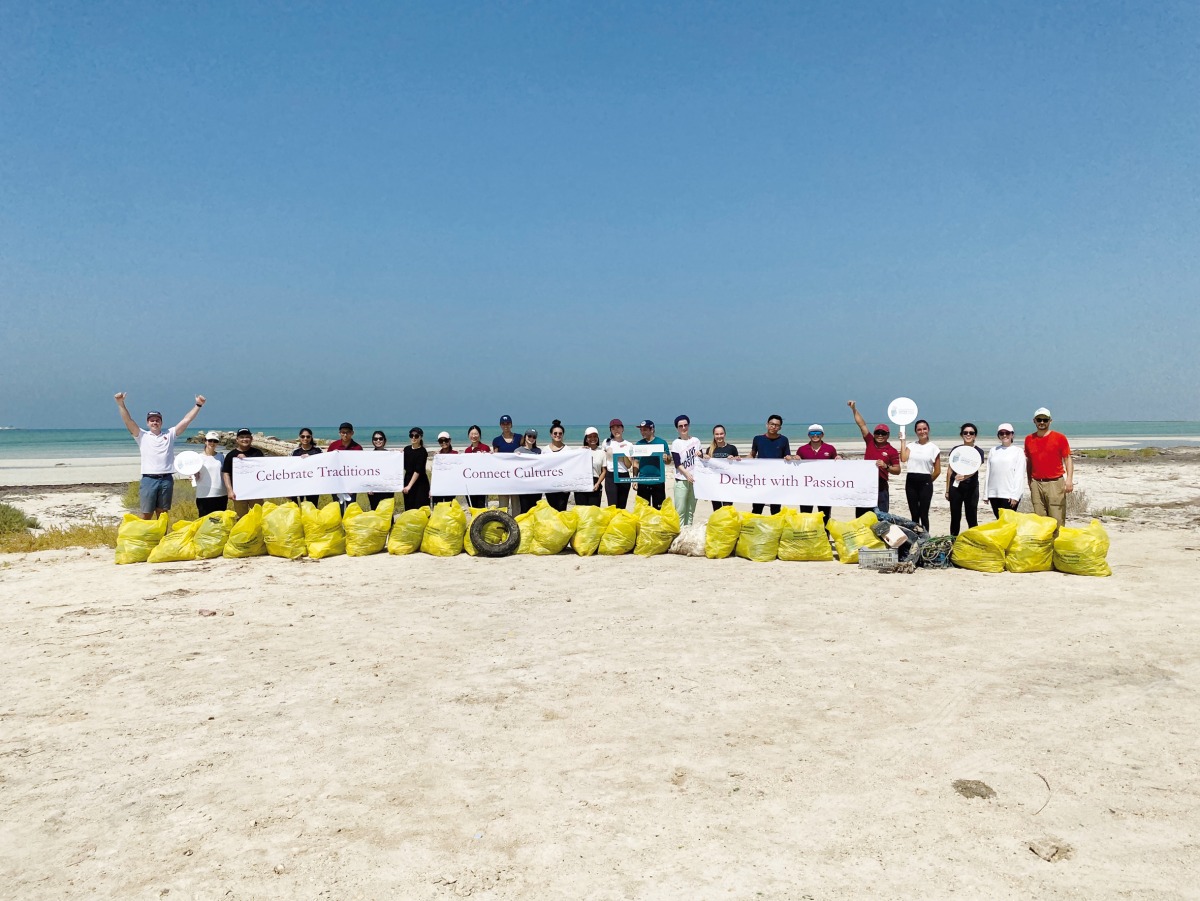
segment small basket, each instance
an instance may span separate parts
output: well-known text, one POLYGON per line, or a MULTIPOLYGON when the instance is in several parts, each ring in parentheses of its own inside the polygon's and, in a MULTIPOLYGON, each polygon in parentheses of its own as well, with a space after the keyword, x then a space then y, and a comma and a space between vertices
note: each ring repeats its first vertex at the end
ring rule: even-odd
POLYGON ((877 549, 859 548, 859 563, 860 569, 876 571, 888 569, 898 563, 898 550, 891 548, 877 549))

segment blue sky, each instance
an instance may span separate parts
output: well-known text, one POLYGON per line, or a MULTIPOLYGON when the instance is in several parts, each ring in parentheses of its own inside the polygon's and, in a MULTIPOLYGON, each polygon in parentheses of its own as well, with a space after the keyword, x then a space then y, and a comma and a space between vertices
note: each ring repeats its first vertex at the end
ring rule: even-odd
POLYGON ((524 423, 670 417, 685 409, 698 421, 845 419, 847 397, 872 410, 905 393, 933 420, 1022 419, 1043 403, 1061 419, 1200 419, 1200 215, 1200 6, 1193 3, 932 3, 81 4, 0 2, 0 423, 32 427, 117 425, 111 393, 129 390, 133 409, 183 407, 196 391, 210 396, 213 422, 491 422, 505 410, 524 423))

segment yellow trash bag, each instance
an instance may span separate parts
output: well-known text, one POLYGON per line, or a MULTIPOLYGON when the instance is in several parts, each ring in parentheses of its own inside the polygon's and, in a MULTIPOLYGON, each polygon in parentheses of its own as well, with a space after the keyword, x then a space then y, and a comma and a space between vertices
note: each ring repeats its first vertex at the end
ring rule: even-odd
POLYGON ((824 514, 820 512, 805 513, 785 510, 781 514, 785 521, 778 548, 778 559, 784 561, 833 561, 833 552, 824 525, 824 514))
POLYGON ((1001 509, 1000 522, 1012 522, 1016 527, 1016 534, 1005 555, 1004 566, 1008 572, 1023 573, 1048 571, 1052 570, 1053 538, 1058 526, 1056 519, 1034 514, 1022 514, 1010 509, 1001 509))
POLYGON ((194 539, 197 530, 201 524, 201 520, 177 522, 160 541, 150 554, 147 562, 154 563, 189 561, 196 559, 196 550, 194 539))
POLYGON ((256 503, 244 516, 237 520, 231 530, 223 551, 223 556, 227 558, 243 558, 265 555, 267 551, 262 532, 262 506, 256 503))
POLYGON ((343 517, 343 526, 345 533, 346 553, 350 556, 366 556, 382 552, 387 544, 389 529, 392 523, 395 502, 393 498, 385 498, 374 511, 365 511, 356 503, 349 504, 343 517))
POLYGON ((211 559, 221 556, 236 519, 236 513, 230 509, 211 513, 202 518, 194 539, 196 550, 196 559, 211 559))
POLYGON ((615 507, 580 506, 573 508, 577 521, 576 529, 571 541, 572 549, 580 556, 588 556, 596 554, 606 529, 616 511, 615 507))
POLYGON ((1084 528, 1061 527, 1053 543, 1053 568, 1064 573, 1091 576, 1111 576, 1111 570, 1106 561, 1110 543, 1107 533, 1099 520, 1093 519, 1088 527, 1084 528))
POLYGON ((757 562, 768 562, 776 560, 784 526, 784 515, 782 511, 777 514, 768 515, 749 513, 741 515, 739 536, 736 544, 735 553, 739 557, 757 562))
POLYGON ((881 549, 886 546, 882 540, 875 536, 871 529, 879 520, 871 510, 861 516, 849 522, 830 521, 827 528, 834 541, 838 562, 846 564, 857 564, 860 548, 881 549))
POLYGON ((157 519, 143 520, 137 515, 126 513, 118 530, 115 558, 117 564, 139 563, 146 562, 152 552, 166 534, 168 525, 168 513, 162 513, 157 519))
POLYGON ((529 527, 532 532, 532 545, 528 553, 541 556, 554 555, 562 551, 570 541, 574 533, 574 529, 570 522, 578 519, 573 515, 568 517, 553 508, 544 499, 537 502, 534 508, 529 512, 531 516, 529 526, 522 526, 522 532, 529 527))
POLYGON ((388 543, 388 554, 401 555, 411 554, 420 550, 425 530, 430 518, 430 507, 423 507, 406 510, 395 517, 388 543))
POLYGON ((628 554, 636 547, 639 524, 639 519, 627 510, 616 510, 605 530, 598 548, 598 554, 607 556, 628 554))
POLYGON ((262 506, 262 532, 268 555, 290 559, 295 559, 305 555, 306 549, 302 520, 299 507, 295 502, 289 502, 279 505, 267 501, 262 506))
POLYGON ((534 511, 532 510, 519 515, 514 518, 520 530, 520 539, 518 549, 514 552, 517 554, 529 554, 533 552, 534 542, 534 536, 532 524, 532 520, 534 511))
POLYGON ((450 557, 460 554, 463 550, 466 527, 466 515, 457 500, 435 504, 422 538, 421 547, 422 552, 436 556, 450 557))
POLYGON ((970 528, 958 535, 954 542, 951 559, 955 565, 975 571, 996 573, 1003 572, 1005 568, 1005 555, 1016 534, 1017 526, 1010 520, 999 520, 970 528))
POLYGON ((705 556, 709 559, 723 559, 729 557, 735 550, 741 530, 741 515, 731 504, 714 510, 706 523, 705 548, 705 556))
POLYGON ((342 522, 342 516, 339 505, 336 501, 331 501, 323 507, 319 508, 310 501, 301 502, 301 516, 308 556, 314 560, 346 553, 346 536, 342 522))
POLYGON ((635 555, 646 557, 667 553, 681 529, 680 520, 671 498, 665 499, 660 509, 656 509, 639 496, 635 505, 634 513, 639 519, 637 535, 634 551, 635 555))

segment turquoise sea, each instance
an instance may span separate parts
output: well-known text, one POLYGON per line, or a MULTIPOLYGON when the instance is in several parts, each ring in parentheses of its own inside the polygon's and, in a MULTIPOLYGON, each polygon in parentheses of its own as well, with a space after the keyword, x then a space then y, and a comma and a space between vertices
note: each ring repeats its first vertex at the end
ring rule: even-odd
MULTIPOLYGON (((0 428, 0 459, 115 457, 136 456, 138 450, 125 429, 36 429, 0 428)), ((1068 436, 1074 448, 1088 447, 1088 438, 1117 438, 1124 447, 1200 445, 1200 421, 1135 421, 1055 422, 1055 428, 1068 436)), ((853 422, 824 422, 827 442, 856 449, 862 438, 853 422)), ((746 452, 753 436, 764 432, 764 423, 726 423, 728 441, 746 452)), ((466 446, 467 425, 423 425, 427 445, 436 447, 435 435, 443 429, 452 435, 455 448, 466 446)), ((956 443, 960 423, 936 422, 932 424, 933 440, 945 449, 956 443)), ((407 443, 408 426, 382 426, 389 439, 389 446, 398 448, 407 443)), ((786 424, 783 431, 795 446, 807 440, 807 423, 786 424)), ((254 428, 267 435, 293 440, 299 429, 295 425, 254 428)), ((586 424, 566 425, 567 444, 580 444, 586 424)), ((995 423, 978 422, 984 447, 994 443, 995 423)), ((712 424, 693 423, 692 433, 703 441, 710 440, 712 424)), ((337 438, 337 426, 313 427, 318 440, 337 438)), ((669 441, 677 435, 669 421, 657 423, 657 434, 669 441)), ((368 447, 372 428, 357 431, 355 438, 368 447)), ((1032 430, 1032 423, 1015 423, 1018 439, 1032 430)), ((484 428, 484 440, 489 443, 500 430, 495 425, 484 428)), ((626 426, 626 438, 637 441, 639 434, 632 421, 626 426)), ((536 424, 542 444, 548 442, 548 425, 536 424)), ((607 436, 607 426, 596 422, 602 438, 607 436)), ((893 438, 898 437, 898 429, 893 427, 893 438)))

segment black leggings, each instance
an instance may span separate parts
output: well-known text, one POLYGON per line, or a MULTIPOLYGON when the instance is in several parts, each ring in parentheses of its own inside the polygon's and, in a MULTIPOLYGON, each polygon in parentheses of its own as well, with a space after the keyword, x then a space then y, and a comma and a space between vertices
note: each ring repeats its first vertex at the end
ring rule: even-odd
POLYGON ((576 507, 583 506, 594 506, 599 507, 601 504, 601 491, 597 490, 595 491, 582 492, 578 491, 574 492, 574 502, 576 507))
POLYGON ((607 472, 605 480, 605 491, 608 506, 615 506, 622 510, 626 509, 631 485, 627 482, 616 482, 612 472, 607 472))
POLYGON ((906 478, 905 488, 911 519, 929 531, 929 515, 933 491, 932 475, 928 474, 914 473, 909 472, 906 478))
POLYGON ((548 503, 551 507, 557 511, 562 512, 566 510, 570 496, 570 492, 548 492, 545 496, 548 503))
POLYGON ((210 498, 196 498, 196 503, 198 514, 198 518, 202 518, 210 513, 218 511, 223 511, 227 509, 228 501, 227 496, 210 498))
POLYGON ((732 502, 712 501, 712 507, 714 511, 723 507, 728 506, 732 506, 732 502))
MULTIPOLYGON (((757 514, 761 514, 767 505, 762 503, 754 503, 752 506, 752 513, 757 514)), ((781 512, 782 506, 781 504, 770 504, 771 515, 777 514, 781 512)))
POLYGON ((994 516, 999 520, 999 512, 1004 509, 1016 510, 1019 505, 1019 499, 1015 504, 1009 498, 988 498, 989 502, 993 511, 994 516))
POLYGON ((482 496, 468 496, 468 503, 470 507, 478 509, 487 507, 488 497, 484 495, 482 496))
POLYGON ((648 502, 653 508, 660 509, 666 498, 665 488, 665 484, 659 483, 646 485, 639 484, 637 490, 637 496, 642 498, 648 502))
POLYGON ((953 482, 953 475, 949 491, 949 499, 951 514, 950 534, 955 537, 959 534, 962 516, 964 512, 968 528, 977 526, 979 486, 978 476, 974 476, 957 485, 953 482))
MULTIPOLYGON (((827 526, 832 517, 832 506, 821 506, 816 508, 818 512, 824 514, 825 525, 827 526)), ((800 513, 811 513, 814 509, 812 505, 802 505, 798 507, 800 513)))

